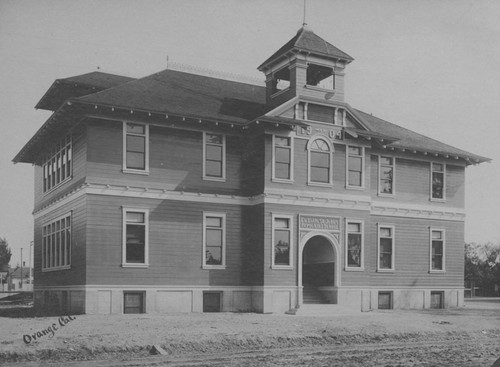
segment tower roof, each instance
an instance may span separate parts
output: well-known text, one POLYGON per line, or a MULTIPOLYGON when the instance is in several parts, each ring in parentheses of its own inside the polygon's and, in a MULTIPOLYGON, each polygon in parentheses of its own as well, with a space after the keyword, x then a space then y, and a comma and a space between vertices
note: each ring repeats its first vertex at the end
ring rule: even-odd
POLYGON ((300 28, 295 36, 258 67, 259 70, 263 70, 264 66, 281 57, 289 51, 306 51, 317 55, 344 60, 348 63, 354 60, 352 57, 347 54, 323 39, 314 33, 311 28, 306 25, 300 28))

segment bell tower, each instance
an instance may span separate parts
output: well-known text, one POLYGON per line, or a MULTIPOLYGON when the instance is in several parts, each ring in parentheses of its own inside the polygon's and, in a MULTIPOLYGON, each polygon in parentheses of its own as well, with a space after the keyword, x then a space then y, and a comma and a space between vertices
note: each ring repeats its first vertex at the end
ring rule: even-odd
POLYGON ((266 75, 266 98, 267 104, 273 107, 281 104, 295 97, 303 97, 340 102, 344 102, 344 68, 354 59, 315 34, 310 27, 304 24, 298 31, 295 36, 257 68, 266 75))

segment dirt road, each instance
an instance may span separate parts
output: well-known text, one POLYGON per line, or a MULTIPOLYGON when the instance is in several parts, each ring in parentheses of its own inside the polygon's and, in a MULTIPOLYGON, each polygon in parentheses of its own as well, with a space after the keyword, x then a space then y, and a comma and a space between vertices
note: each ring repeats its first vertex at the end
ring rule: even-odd
POLYGON ((223 313, 217 314, 137 315, 78 315, 64 325, 56 329, 52 337, 44 336, 28 344, 23 341, 23 336, 32 334, 58 322, 58 318, 3 317, 0 310, 0 365, 13 366, 191 366, 402 366, 491 366, 500 356, 500 303, 483 303, 471 303, 465 309, 405 311, 384 311, 324 317, 223 313), (151 345, 159 345, 167 351, 167 356, 150 356, 151 345))

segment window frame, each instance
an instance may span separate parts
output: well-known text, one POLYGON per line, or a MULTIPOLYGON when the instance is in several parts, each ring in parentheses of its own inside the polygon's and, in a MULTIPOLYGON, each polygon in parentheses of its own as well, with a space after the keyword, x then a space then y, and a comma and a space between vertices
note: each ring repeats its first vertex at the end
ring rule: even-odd
POLYGON ((333 155, 335 152, 334 147, 327 137, 322 135, 318 136, 312 136, 309 140, 306 147, 307 151, 307 175, 308 173, 307 185, 312 186, 333 187, 333 155), (311 152, 319 152, 323 154, 328 154, 322 151, 312 149, 312 144, 317 140, 323 140, 327 145, 329 149, 329 172, 328 183, 324 182, 317 182, 311 180, 311 152))
POLYGON ((203 211, 203 222, 202 245, 202 269, 226 269, 226 212, 213 212, 203 211), (206 264, 207 238, 207 227, 207 218, 209 217, 220 218, 222 226, 221 229, 222 233, 221 256, 221 264, 217 265, 206 264))
POLYGON ((273 134, 272 137, 272 181, 276 182, 287 183, 292 183, 294 180, 294 136, 289 136, 279 135, 273 134), (288 149, 290 153, 290 178, 282 178, 276 177, 276 163, 277 165, 276 156, 276 148, 279 147, 284 149, 288 149), (279 138, 289 139, 290 143, 289 147, 277 146, 276 143, 276 139, 279 138))
POLYGON ((365 147, 352 145, 346 145, 346 186, 347 189, 362 190, 366 189, 365 188, 365 147), (361 158, 361 185, 359 186, 355 185, 351 185, 349 182, 349 159, 351 156, 354 157, 361 158), (350 147, 362 149, 360 155, 352 155, 348 152, 350 147))
POLYGON ((364 221, 355 219, 346 218, 345 223, 345 259, 344 257, 345 264, 344 269, 347 271, 364 271, 364 231, 364 221), (349 244, 348 240, 349 236, 349 233, 360 233, 361 237, 361 243, 360 266, 350 266, 348 262, 348 254, 349 244), (360 224, 360 232, 350 232, 348 229, 349 224, 360 224))
POLYGON ((293 261, 294 246, 293 248, 294 241, 294 225, 293 220, 294 216, 293 215, 274 213, 271 216, 272 220, 271 225, 271 269, 286 269, 286 270, 294 268, 293 261), (276 229, 275 222, 276 219, 284 219, 288 220, 289 226, 288 230, 289 234, 290 243, 289 244, 289 265, 275 264, 275 233, 276 229))
POLYGON ((53 191, 68 181, 72 179, 73 173, 73 138, 71 134, 67 134, 56 142, 50 152, 44 160, 42 164, 42 188, 44 195, 45 195, 53 191), (65 159, 65 165, 63 169, 63 152, 65 159), (61 163, 59 163, 59 158, 61 159, 61 163), (60 172, 56 172, 59 168, 60 172), (52 171, 52 175, 48 173, 52 171))
MULTIPOLYGON (((146 292, 144 291, 123 291, 123 314, 145 314, 146 312, 146 292), (141 303, 140 308, 140 312, 126 312, 127 307, 126 302, 127 295, 140 295, 140 299, 141 303)), ((132 306, 128 306, 129 309, 132 306)))
POLYGON ((41 258, 42 262, 41 266, 42 272, 47 272, 71 269, 72 242, 72 227, 73 225, 72 210, 45 223, 41 228, 42 232, 41 250, 42 254, 41 258), (67 263, 56 265, 52 265, 52 252, 56 252, 56 247, 59 247, 59 262, 61 262, 61 234, 62 230, 60 229, 55 232, 50 231, 47 235, 45 228, 53 226, 57 229, 57 222, 61 222, 64 218, 66 221, 69 217, 69 235, 68 232, 68 225, 65 226, 66 234, 64 244, 67 263), (49 241, 45 239, 49 237, 49 241), (69 238, 69 244, 67 243, 69 238), (56 241, 53 244, 52 241, 56 241))
POLYGON ((446 200, 446 164, 441 162, 430 161, 430 200, 432 201, 441 202, 445 202, 446 200), (442 198, 435 198, 434 196, 433 183, 433 175, 435 172, 438 173, 442 173, 443 177, 442 184, 442 198), (439 164, 443 166, 442 171, 435 171, 433 167, 434 165, 435 164, 439 164))
POLYGON ((378 223, 377 226, 377 272, 386 272, 391 273, 395 272, 396 267, 395 266, 395 251, 396 245, 395 226, 394 224, 390 224, 378 223), (392 245, 391 250, 392 248, 391 259, 391 268, 381 268, 380 262, 381 252, 381 237, 380 233, 382 228, 391 228, 391 237, 383 237, 392 239, 392 245))
POLYGON ((446 252, 446 231, 442 228, 430 227, 429 230, 429 273, 442 273, 446 272, 445 266, 446 252), (433 232, 441 232, 441 238, 439 241, 443 242, 442 243, 441 265, 441 269, 437 269, 433 268, 433 232))
POLYGON ((396 157, 387 155, 378 155, 378 194, 379 196, 390 197, 394 197, 396 193, 396 157), (392 191, 393 192, 389 193, 382 192, 381 178, 382 168, 383 166, 392 167, 392 191), (393 161, 391 165, 383 164, 382 163, 382 158, 389 158, 393 161))
POLYGON ((122 172, 125 173, 149 175, 149 152, 150 148, 149 137, 149 125, 144 123, 128 121, 123 121, 123 153, 122 172), (129 168, 127 166, 127 135, 136 136, 143 136, 145 140, 145 169, 129 168), (131 133, 127 132, 127 124, 141 125, 145 127, 144 134, 131 133))
MULTIPOLYGON (((128 268, 149 268, 149 209, 129 207, 122 207, 122 262, 121 266, 128 268), (127 262, 126 258, 127 252, 127 213, 140 213, 144 214, 144 222, 143 224, 145 228, 144 241, 144 263, 131 263, 127 262)), ((134 222, 134 226, 139 224, 134 222)))
POLYGON ((202 179, 205 180, 211 181, 226 182, 226 134, 219 133, 205 132, 204 130, 203 135, 202 160, 202 179), (213 176, 208 176, 206 170, 207 172, 206 162, 207 158, 206 149, 208 144, 215 145, 222 145, 221 177, 213 176), (222 137, 222 144, 215 144, 207 142, 207 135, 218 135, 222 137))

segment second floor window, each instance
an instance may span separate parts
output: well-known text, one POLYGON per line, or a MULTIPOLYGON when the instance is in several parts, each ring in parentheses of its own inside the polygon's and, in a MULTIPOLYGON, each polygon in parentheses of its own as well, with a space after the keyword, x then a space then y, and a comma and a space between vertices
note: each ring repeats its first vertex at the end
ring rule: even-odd
POLYGON ((431 197, 433 199, 445 199, 444 193, 445 171, 445 165, 438 163, 431 163, 431 192, 432 190, 431 197))
POLYGON ((363 148, 359 147, 347 146, 347 187, 363 187, 363 148))
POLYGON ((393 157, 379 156, 379 194, 392 195, 394 194, 394 182, 395 160, 393 157))
POLYGON ((43 173, 43 191, 47 192, 71 178, 72 172, 72 143, 71 136, 69 135, 57 142, 54 149, 45 161, 42 167, 43 173))
POLYGON ((208 180, 225 181, 225 136, 221 134, 204 133, 203 137, 204 141, 203 154, 203 178, 208 180))
POLYGON ((148 153, 149 147, 149 130, 147 125, 126 122, 124 125, 124 160, 123 165, 124 171, 135 172, 147 172, 149 169, 149 157, 148 153))
POLYGON ((330 146, 327 141, 321 138, 316 138, 315 140, 311 141, 308 147, 309 151, 309 183, 331 185, 332 181, 332 173, 331 169, 332 163, 332 152, 330 146))
POLYGON ((273 178, 280 180, 292 180, 292 162, 293 156, 292 139, 289 137, 274 136, 274 167, 273 178))

